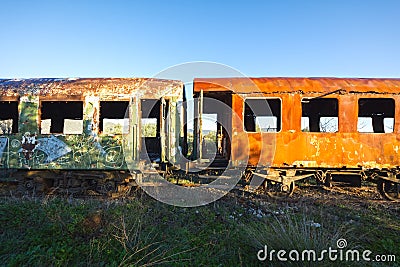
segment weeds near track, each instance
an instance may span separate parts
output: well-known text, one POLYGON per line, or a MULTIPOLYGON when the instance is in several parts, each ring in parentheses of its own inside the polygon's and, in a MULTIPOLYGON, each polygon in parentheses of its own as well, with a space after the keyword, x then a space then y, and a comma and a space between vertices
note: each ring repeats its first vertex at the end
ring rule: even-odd
MULTIPOLYGON (((246 226, 246 231, 251 240, 255 250, 263 249, 266 244, 268 251, 274 250, 276 251, 283 250, 288 251, 295 250, 299 252, 306 250, 312 250, 318 252, 329 247, 336 249, 336 241, 342 238, 346 238, 352 242, 347 245, 353 249, 358 248, 354 233, 355 229, 350 225, 346 224, 338 225, 333 224, 329 219, 314 215, 309 215, 302 213, 285 213, 278 215, 270 216, 257 223, 253 222, 246 226)), ((323 262, 302 262, 278 261, 275 254, 275 261, 268 263, 274 266, 336 266, 334 262, 327 260, 323 262)), ((338 262, 337 266, 343 263, 338 262)))
MULTIPOLYGON (((0 198, 0 266, 190 266, 264 266, 270 263, 257 260, 257 253, 265 245, 272 249, 314 249, 318 251, 329 246, 335 247, 336 239, 345 238, 348 242, 348 248, 368 248, 376 253, 388 253, 400 255, 398 246, 400 233, 400 222, 398 218, 398 209, 384 210, 375 205, 349 205, 343 202, 325 201, 303 199, 289 203, 280 203, 265 201, 257 204, 249 198, 242 199, 227 197, 210 205, 194 208, 182 208, 169 206, 139 194, 133 199, 101 200, 91 199, 87 200, 55 197, 35 198, 0 198)), ((306 263, 302 262, 291 266, 305 266, 306 263)), ((288 265, 274 261, 271 265, 288 265)))

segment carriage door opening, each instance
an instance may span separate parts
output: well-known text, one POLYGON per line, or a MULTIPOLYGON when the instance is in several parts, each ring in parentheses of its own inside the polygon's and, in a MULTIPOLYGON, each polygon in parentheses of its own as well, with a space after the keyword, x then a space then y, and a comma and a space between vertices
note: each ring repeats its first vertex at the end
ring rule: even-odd
POLYGON ((164 99, 161 100, 157 99, 142 99, 141 102, 141 150, 140 154, 142 159, 149 158, 153 162, 159 163, 165 161, 165 139, 166 135, 165 130, 166 129, 165 124, 166 119, 168 110, 168 105, 164 99), (145 155, 147 151, 147 156, 145 155))
POLYGON ((207 159, 215 155, 214 163, 219 162, 219 163, 224 162, 227 164, 230 157, 230 141, 229 134, 231 131, 231 102, 232 98, 230 93, 223 93, 225 94, 210 92, 208 92, 201 96, 201 100, 199 103, 203 106, 198 109, 203 115, 200 117, 199 128, 200 137, 199 144, 201 158, 207 159))

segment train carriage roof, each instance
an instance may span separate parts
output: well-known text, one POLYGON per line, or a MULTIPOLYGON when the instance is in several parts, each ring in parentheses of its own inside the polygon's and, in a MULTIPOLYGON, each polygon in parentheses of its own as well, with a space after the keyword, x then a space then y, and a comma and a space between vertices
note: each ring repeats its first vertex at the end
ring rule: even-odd
POLYGON ((341 92, 354 93, 377 93, 400 94, 400 79, 388 78, 291 78, 279 77, 257 78, 248 78, 196 78, 194 81, 194 91, 199 93, 202 89, 204 92, 229 91, 237 93, 287 93, 329 93, 340 90, 341 92))
POLYGON ((0 79, 0 97, 9 96, 33 95, 46 96, 56 95, 59 96, 69 96, 92 95, 96 96, 101 95, 130 95, 135 94, 144 97, 148 97, 153 96, 157 98, 163 96, 183 96, 183 85, 182 81, 148 78, 67 78, 63 79, 53 78, 39 78, 35 79, 0 79))

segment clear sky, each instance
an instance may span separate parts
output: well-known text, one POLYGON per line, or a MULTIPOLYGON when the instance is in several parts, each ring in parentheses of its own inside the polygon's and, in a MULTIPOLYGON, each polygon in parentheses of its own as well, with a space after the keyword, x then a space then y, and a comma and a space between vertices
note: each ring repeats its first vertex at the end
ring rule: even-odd
POLYGON ((249 76, 292 76, 379 77, 400 77, 400 1, 394 0, 314 0, 281 1, 277 0, 253 1, 192 1, 188 0, 130 1, 115 0, 77 1, 72 0, 60 1, 55 0, 41 1, 0 0, 0 78, 58 77, 151 77, 162 70, 176 64, 192 61, 212 61, 228 65, 249 76))

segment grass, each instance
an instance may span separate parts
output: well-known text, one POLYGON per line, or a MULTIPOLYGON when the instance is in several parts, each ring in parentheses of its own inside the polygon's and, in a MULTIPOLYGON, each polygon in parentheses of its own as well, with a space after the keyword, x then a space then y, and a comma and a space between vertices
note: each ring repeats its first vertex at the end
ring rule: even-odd
MULTIPOLYGON (((254 248, 263 248, 265 244, 269 253, 273 250, 277 251, 284 250, 288 253, 293 249, 300 253, 299 258, 301 260, 301 252, 305 250, 311 250, 316 251, 318 260, 320 250, 331 248, 337 249, 336 241, 344 237, 351 237, 352 243, 347 246, 353 249, 359 248, 354 240, 357 239, 352 232, 354 231, 353 226, 345 225, 332 225, 330 221, 316 215, 296 214, 284 214, 277 216, 273 216, 264 220, 264 223, 254 223, 249 227, 246 228, 249 236, 254 242, 254 248)), ((273 261, 270 265, 277 266, 325 266, 335 265, 328 260, 320 261, 316 263, 306 263, 300 260, 289 263, 277 261, 276 254, 272 257, 273 261)), ((266 261, 271 261, 268 256, 268 253, 266 261)), ((343 264, 338 261, 337 266, 343 264)), ((296 254, 291 255, 296 259, 296 254)), ((287 253, 285 258, 289 258, 287 253)), ((262 258, 265 254, 261 254, 262 258)))
MULTIPOLYGON (((266 245, 272 249, 317 249, 335 247, 338 238, 346 238, 349 248, 369 249, 375 253, 388 253, 400 256, 399 240, 400 224, 397 211, 388 212, 375 205, 367 205, 355 208, 341 202, 335 203, 302 200, 282 203, 265 201, 256 201, 246 198, 228 196, 209 205, 195 208, 180 208, 166 205, 152 199, 145 195, 139 194, 131 199, 117 200, 73 199, 57 197, 20 199, 14 198, 0 199, 0 265, 11 266, 181 266, 259 266, 278 265, 282 262, 262 262, 257 259, 257 252, 266 245)), ((295 266, 306 266, 304 262, 291 262, 295 266)), ((313 267, 321 264, 306 263, 313 267)), ((325 262, 326 266, 337 263, 325 262)))

